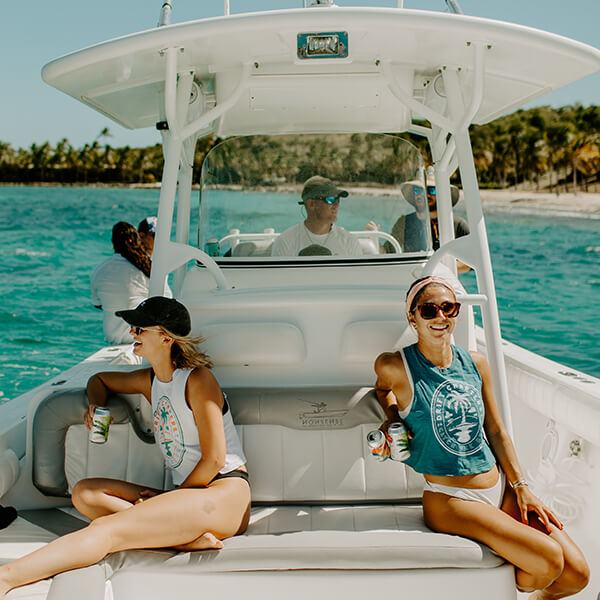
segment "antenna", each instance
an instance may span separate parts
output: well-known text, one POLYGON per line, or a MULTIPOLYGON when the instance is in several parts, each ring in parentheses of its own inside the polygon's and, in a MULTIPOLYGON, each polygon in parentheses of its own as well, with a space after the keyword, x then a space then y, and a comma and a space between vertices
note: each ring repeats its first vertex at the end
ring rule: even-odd
POLYGON ((160 27, 170 25, 171 21, 171 16, 172 6, 170 0, 165 0, 162 5, 158 25, 156 26, 160 27))
POLYGON ((459 4, 457 0, 446 0, 446 3, 451 13, 458 14, 464 14, 464 13, 459 4))

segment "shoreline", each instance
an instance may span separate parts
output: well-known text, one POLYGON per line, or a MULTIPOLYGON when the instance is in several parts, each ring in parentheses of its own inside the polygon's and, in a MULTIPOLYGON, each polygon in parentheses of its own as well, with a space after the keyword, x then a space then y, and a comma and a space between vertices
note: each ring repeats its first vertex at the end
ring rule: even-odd
MULTIPOLYGON (((542 214, 575 218, 583 218, 600 219, 600 192, 559 193, 530 191, 522 190, 480 189, 480 195, 484 212, 532 215, 538 215, 542 214)), ((138 184, 106 184, 102 183, 84 184, 63 184, 39 182, 35 183, 16 183, 0 182, 0 187, 45 187, 138 189, 160 189, 160 183, 138 184)), ((377 196, 386 195, 398 195, 398 188, 374 187, 343 186, 353 194, 365 194, 377 196)), ((266 191, 292 192, 297 190, 291 186, 284 186, 257 188, 266 191)), ((464 212, 464 204, 461 191, 461 199, 457 205, 458 212, 464 212)), ((231 185, 222 189, 241 190, 241 186, 231 185)), ((194 184, 194 189, 199 189, 198 184, 194 184)))
POLYGON ((507 190, 481 190, 480 194, 484 212, 498 212, 514 214, 549 215, 582 218, 600 219, 600 193, 580 192, 576 194, 571 192, 558 194, 547 192, 539 192, 507 190))

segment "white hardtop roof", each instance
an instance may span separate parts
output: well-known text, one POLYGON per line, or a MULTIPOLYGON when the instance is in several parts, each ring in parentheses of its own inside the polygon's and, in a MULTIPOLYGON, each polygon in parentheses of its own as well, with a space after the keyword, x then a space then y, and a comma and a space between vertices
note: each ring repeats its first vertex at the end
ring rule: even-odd
POLYGON ((582 43, 528 27, 469 16, 396 8, 364 8, 317 7, 226 16, 170 25, 129 35, 75 52, 46 64, 42 73, 44 81, 90 106, 128 128, 150 127, 164 119, 165 48, 179 47, 177 72, 194 72, 194 80, 199 83, 206 109, 230 99, 232 106, 210 126, 219 135, 234 135, 334 131, 405 131, 413 118, 425 117, 399 99, 408 96, 435 108, 436 98, 445 92, 431 82, 444 67, 457 69, 465 105, 474 91, 474 45, 484 45, 483 98, 471 122, 483 124, 555 89, 600 70, 600 51, 582 43), (348 58, 300 59, 297 55, 298 33, 348 32, 348 58))

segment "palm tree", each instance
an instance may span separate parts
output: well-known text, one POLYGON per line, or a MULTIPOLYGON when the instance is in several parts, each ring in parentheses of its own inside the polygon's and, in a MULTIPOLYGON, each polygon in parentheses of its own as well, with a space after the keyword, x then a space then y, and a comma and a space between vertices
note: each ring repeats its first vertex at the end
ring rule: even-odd
POLYGON ((96 137, 95 140, 96 141, 100 139, 105 138, 113 137, 108 127, 104 127, 96 137))
POLYGON ((548 172, 549 176, 550 188, 555 190, 558 195, 558 170, 559 166, 564 159, 569 139, 569 126, 567 122, 558 119, 557 121, 549 125, 546 131, 546 138, 549 162, 549 168, 548 172), (556 172, 556 189, 552 183, 552 173, 556 172))

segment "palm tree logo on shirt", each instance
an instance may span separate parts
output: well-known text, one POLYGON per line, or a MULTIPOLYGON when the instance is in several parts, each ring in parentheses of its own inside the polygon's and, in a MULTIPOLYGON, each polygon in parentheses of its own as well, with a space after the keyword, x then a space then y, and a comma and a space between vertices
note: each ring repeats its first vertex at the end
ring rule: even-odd
POLYGON ((176 414, 167 396, 162 396, 159 400, 153 413, 153 421, 155 437, 161 448, 167 466, 171 468, 176 468, 181 464, 185 451, 182 429, 176 414))
POLYGON ((436 389, 432 398, 431 409, 433 429, 437 439, 444 448, 455 455, 468 456, 480 450, 483 444, 482 426, 483 420, 483 406, 479 391, 472 385, 464 382, 447 380, 436 389))

